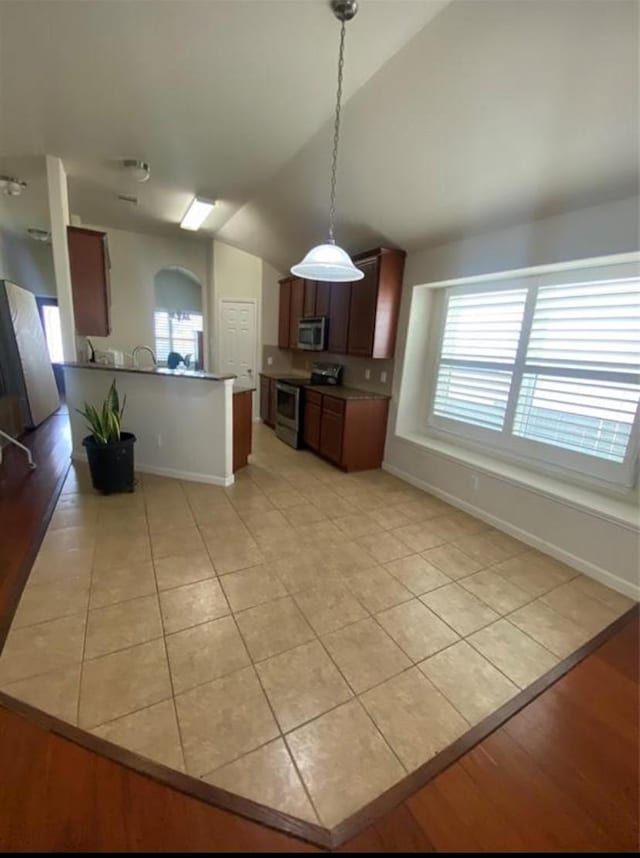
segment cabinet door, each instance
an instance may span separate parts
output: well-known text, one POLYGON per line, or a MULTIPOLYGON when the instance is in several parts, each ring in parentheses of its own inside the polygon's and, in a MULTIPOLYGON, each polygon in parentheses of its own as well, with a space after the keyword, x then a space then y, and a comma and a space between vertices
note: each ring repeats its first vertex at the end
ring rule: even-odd
POLYGON ((270 379, 269 396, 269 425, 275 426, 277 409, 277 383, 275 379, 270 379))
POLYGON ((328 351, 337 354, 346 354, 349 320, 350 297, 352 284, 346 283, 331 283, 330 288, 330 300, 328 346, 328 351))
POLYGON ((312 280, 304 280, 303 317, 316 316, 316 281, 312 280))
POLYGON ((248 458, 251 452, 252 416, 252 399, 253 395, 250 390, 233 394, 233 473, 248 464, 248 458))
POLYGON ((320 440, 321 408, 315 404, 308 402, 304 406, 303 435, 305 444, 315 450, 319 450, 320 440))
POLYGON ((325 281, 316 281, 316 292, 315 315, 318 316, 329 316, 330 302, 330 292, 331 284, 325 281))
POLYGON ((329 459, 340 465, 342 458, 343 433, 344 427, 344 419, 343 415, 327 410, 323 407, 321 418, 320 443, 320 452, 329 459))
POLYGON ((294 349, 297 348, 299 322, 303 315, 304 303, 304 287, 305 281, 300 278, 292 278, 291 282, 290 323, 289 347, 294 349))
POLYGON ((376 320, 378 285, 378 259, 371 259, 358 263, 358 268, 364 272, 364 279, 351 283, 351 298, 349 318, 347 350, 348 354, 367 356, 372 355, 376 320))
POLYGON ((278 348, 285 349, 290 348, 290 323, 291 301, 291 279, 280 280, 279 307, 278 348))
POLYGON ((263 422, 270 425, 270 412, 271 408, 270 404, 271 388, 271 379, 261 374, 260 379, 260 417, 263 422))
POLYGON ((69 226, 67 230, 70 268, 76 333, 86 336, 109 336, 111 332, 110 309, 110 290, 108 252, 105 233, 83 228, 69 226))

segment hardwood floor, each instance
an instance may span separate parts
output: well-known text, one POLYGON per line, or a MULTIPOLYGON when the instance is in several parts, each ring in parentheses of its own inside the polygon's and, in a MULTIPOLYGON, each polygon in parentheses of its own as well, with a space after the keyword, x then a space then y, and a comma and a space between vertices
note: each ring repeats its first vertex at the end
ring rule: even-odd
POLYGON ((67 412, 65 406, 61 411, 51 416, 34 431, 27 434, 21 440, 32 452, 37 469, 29 470, 24 452, 11 445, 5 447, 0 472, 0 650, 3 643, 17 603, 49 518, 51 510, 70 464, 71 445, 67 412))
MULTIPOLYGON (((635 851, 638 847, 638 695, 638 646, 640 627, 637 611, 613 637, 517 714, 415 794, 344 845, 339 851, 635 851)), ((204 803, 67 740, 4 708, 0 708, 0 848, 4 851, 316 851, 316 847, 204 803)), ((68 463, 68 439, 64 438, 64 422, 57 417, 29 437, 40 466, 31 476, 20 471, 20 463, 4 468, 0 486, 1 540, 0 620, 11 616, 16 596, 50 497, 68 463)))
MULTIPOLYGON (((340 851, 635 851, 638 847, 638 614, 620 632, 513 718, 405 802, 341 847, 340 851)), ((283 851, 316 850, 312 846, 191 798, 44 730, 16 714, 0 708, 0 849, 7 851, 283 851)))

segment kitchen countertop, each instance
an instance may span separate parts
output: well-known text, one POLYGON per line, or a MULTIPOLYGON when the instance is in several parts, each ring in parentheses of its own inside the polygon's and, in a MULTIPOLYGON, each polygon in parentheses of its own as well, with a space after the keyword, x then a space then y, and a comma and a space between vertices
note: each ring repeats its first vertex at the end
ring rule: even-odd
MULTIPOLYGON (((329 395, 342 400, 387 400, 391 399, 391 395, 379 392, 369 391, 344 385, 316 385, 308 383, 304 385, 304 388, 323 394, 329 395)), ((310 379, 309 373, 304 373, 297 371, 289 370, 275 371, 271 369, 263 370, 260 374, 271 379, 293 378, 310 379)))
POLYGON ((271 379, 292 378, 296 378, 309 379, 310 376, 308 372, 302 372, 290 369, 275 370, 271 368, 270 369, 262 370, 259 374, 271 379))
POLYGON ((219 375, 198 370, 182 369, 169 369, 165 367, 153 367, 145 368, 114 366, 105 364, 86 362, 63 362, 60 365, 66 368, 77 368, 106 371, 111 372, 121 372, 168 377, 209 380, 210 381, 222 381, 236 379, 236 375, 219 375))
POLYGON ((253 392, 257 389, 255 383, 236 378, 233 385, 233 393, 236 394, 248 392, 253 392))
POLYGON ((325 395, 344 400, 388 400, 392 397, 387 394, 359 389, 348 386, 340 385, 322 385, 306 384, 303 388, 325 395))

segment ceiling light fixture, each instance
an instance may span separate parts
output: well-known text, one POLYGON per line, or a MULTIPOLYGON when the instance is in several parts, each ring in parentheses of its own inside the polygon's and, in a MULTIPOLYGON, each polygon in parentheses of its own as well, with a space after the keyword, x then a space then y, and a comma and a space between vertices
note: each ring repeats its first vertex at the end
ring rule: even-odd
POLYGON ((20 196, 22 192, 27 187, 27 183, 14 177, 6 176, 0 176, 0 188, 5 195, 10 196, 20 196))
POLYGON ((137 196, 130 195, 124 194, 117 194, 116 197, 118 200, 134 205, 138 205, 139 200, 137 196))
POLYGON ((196 196, 192 201, 180 224, 180 228, 192 231, 198 230, 207 218, 215 205, 215 201, 196 196))
POLYGON ((51 235, 49 231, 43 229, 35 228, 28 228, 27 232, 32 239, 45 243, 47 243, 50 241, 51 235))
POLYGON ((341 23, 336 101, 331 174, 328 241, 313 248, 308 252, 301 262, 291 268, 291 272, 295 275, 307 279, 334 282, 350 282, 362 279, 365 274, 355 267, 349 255, 335 243, 334 233, 336 181, 341 109, 342 86, 344 61, 345 29, 346 22, 354 17, 358 9, 357 0, 331 0, 330 4, 334 15, 341 23))
POLYGON ((131 178, 140 183, 146 182, 150 177, 150 168, 147 162, 134 159, 126 159, 122 162, 124 168, 128 171, 131 178))

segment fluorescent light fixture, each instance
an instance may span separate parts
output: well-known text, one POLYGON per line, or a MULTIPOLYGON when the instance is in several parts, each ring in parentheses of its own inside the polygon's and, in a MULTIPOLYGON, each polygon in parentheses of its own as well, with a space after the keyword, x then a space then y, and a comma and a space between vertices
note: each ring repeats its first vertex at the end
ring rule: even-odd
POLYGON ((215 201, 199 197, 195 197, 191 203, 187 211, 180 224, 180 227, 187 230, 195 231, 199 229, 209 215, 215 204, 215 201))

